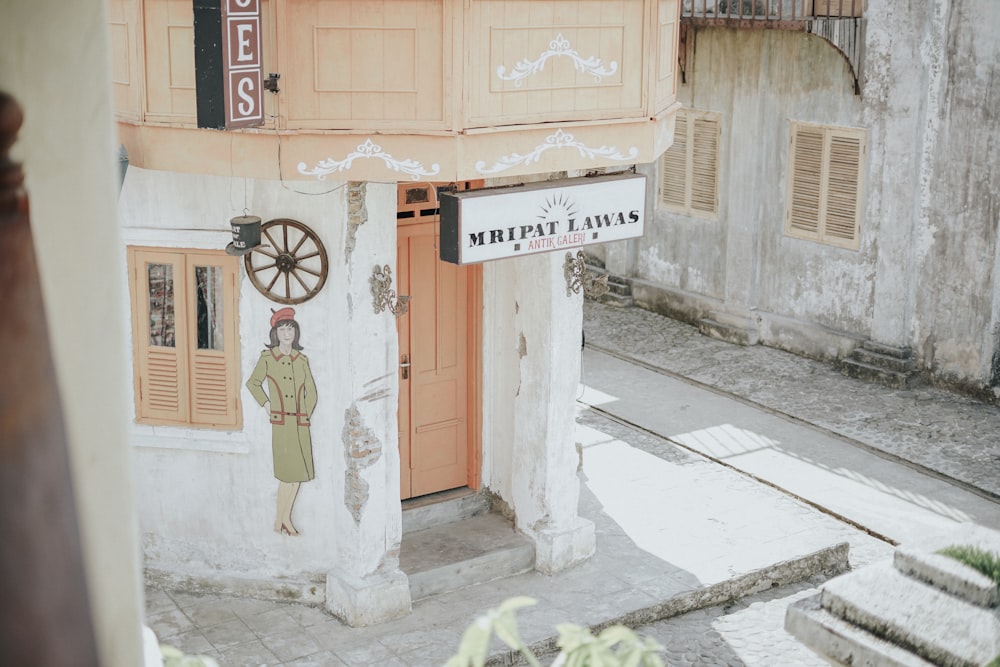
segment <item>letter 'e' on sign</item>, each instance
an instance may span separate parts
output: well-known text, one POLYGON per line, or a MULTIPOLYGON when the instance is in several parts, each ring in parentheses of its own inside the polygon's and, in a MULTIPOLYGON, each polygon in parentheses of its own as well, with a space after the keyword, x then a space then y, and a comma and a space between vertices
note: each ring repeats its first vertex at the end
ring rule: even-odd
POLYGON ((236 128, 259 126, 263 124, 263 82, 262 77, 260 0, 222 0, 223 49, 224 53, 224 84, 226 128, 236 128))

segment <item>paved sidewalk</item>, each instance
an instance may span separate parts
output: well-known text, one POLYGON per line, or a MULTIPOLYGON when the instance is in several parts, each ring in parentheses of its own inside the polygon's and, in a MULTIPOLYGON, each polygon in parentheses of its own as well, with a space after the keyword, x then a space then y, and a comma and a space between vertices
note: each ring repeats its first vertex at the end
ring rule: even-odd
POLYGON ((621 355, 635 361, 748 401, 753 405, 795 418, 850 439, 861 446, 941 475, 1000 501, 1000 408, 950 392, 925 386, 902 391, 843 376, 832 364, 815 361, 762 345, 745 347, 705 337, 693 326, 638 308, 623 308, 586 301, 584 307, 584 327, 588 346, 621 355))

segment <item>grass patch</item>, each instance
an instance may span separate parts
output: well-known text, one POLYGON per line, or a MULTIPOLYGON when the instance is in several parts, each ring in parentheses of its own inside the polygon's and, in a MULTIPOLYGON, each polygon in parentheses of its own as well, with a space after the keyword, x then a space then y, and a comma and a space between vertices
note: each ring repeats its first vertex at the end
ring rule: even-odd
POLYGON ((964 545, 955 545, 942 549, 936 553, 958 560, 993 580, 1000 588, 1000 555, 977 547, 964 545))

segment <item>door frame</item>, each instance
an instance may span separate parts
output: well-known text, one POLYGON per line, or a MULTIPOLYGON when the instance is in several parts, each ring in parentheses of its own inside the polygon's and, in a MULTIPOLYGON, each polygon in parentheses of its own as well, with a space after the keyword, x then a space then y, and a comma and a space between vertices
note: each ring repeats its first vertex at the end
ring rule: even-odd
MULTIPOLYGON (((467 271, 467 316, 466 320, 467 350, 467 370, 466 422, 467 434, 466 487, 478 491, 482 485, 483 402, 482 398, 483 356, 482 344, 483 314, 483 268, 481 264, 465 265, 462 270, 467 271)), ((467 181, 460 184, 397 182, 397 231, 402 226, 416 222, 416 218, 428 216, 431 210, 436 210, 434 231, 435 247, 440 247, 440 219, 437 191, 438 186, 453 185, 462 190, 482 186, 484 181, 467 181), (418 204, 404 204, 403 191, 425 185, 429 190, 428 195, 434 199, 418 204)), ((397 398, 397 422, 400 413, 397 398)), ((397 256, 396 267, 398 274, 399 260, 397 256)), ((397 370, 397 382, 401 381, 397 370)), ((438 255, 436 261, 442 261, 438 255)), ((399 335, 397 326, 397 341, 399 335)))
POLYGON ((468 332, 468 411, 467 420, 469 432, 467 485, 474 490, 480 490, 482 477, 482 458, 483 401, 482 390, 483 364, 482 336, 483 310, 483 277, 482 264, 469 265, 467 311, 469 315, 467 320, 468 332))

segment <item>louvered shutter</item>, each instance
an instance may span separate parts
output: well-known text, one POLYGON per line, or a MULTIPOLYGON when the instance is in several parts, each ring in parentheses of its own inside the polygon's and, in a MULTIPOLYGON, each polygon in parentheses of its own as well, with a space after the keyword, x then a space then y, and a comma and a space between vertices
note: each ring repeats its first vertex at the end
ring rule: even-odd
POLYGON ((156 423, 184 423, 188 420, 187 369, 186 310, 184 304, 184 255, 170 253, 130 249, 130 271, 132 283, 135 393, 136 414, 139 421, 150 421, 156 423))
POLYGON ((721 125, 718 114, 685 109, 678 112, 675 122, 674 142, 660 160, 661 180, 661 203, 665 208, 687 215, 715 219, 718 211, 718 160, 721 125))
POLYGON ((688 124, 686 115, 682 112, 677 114, 675 121, 674 140, 672 145, 664 153, 661 159, 661 202, 668 207, 684 210, 687 206, 686 195, 688 179, 688 161, 687 157, 688 133, 688 124))
POLYGON ((788 230, 794 235, 819 240, 819 222, 823 173, 823 155, 824 133, 821 128, 809 128, 793 125, 788 201, 786 217, 788 230))
POLYGON ((863 137, 862 133, 848 134, 836 134, 831 131, 829 145, 829 164, 826 203, 824 213, 824 237, 828 242, 849 247, 857 247, 860 216, 862 171, 864 150, 863 137))
POLYGON ((720 130, 720 123, 716 118, 706 117, 695 117, 694 122, 691 156, 690 199, 690 208, 694 211, 712 215, 717 214, 718 204, 717 180, 718 168, 718 154, 720 130))
POLYGON ((189 365, 191 382, 190 407, 192 425, 212 427, 234 427, 238 425, 238 383, 239 371, 236 352, 238 348, 235 288, 239 260, 223 253, 189 253, 187 257, 189 344, 189 365))
POLYGON ((859 248, 865 148, 865 131, 855 129, 827 127, 793 123, 791 129, 791 144, 786 214, 786 231, 789 235, 852 249, 859 248))
POLYGON ((177 250, 173 251, 129 247, 128 251, 133 314, 135 415, 139 423, 233 429, 241 427, 237 288, 239 260, 220 251, 177 250))

